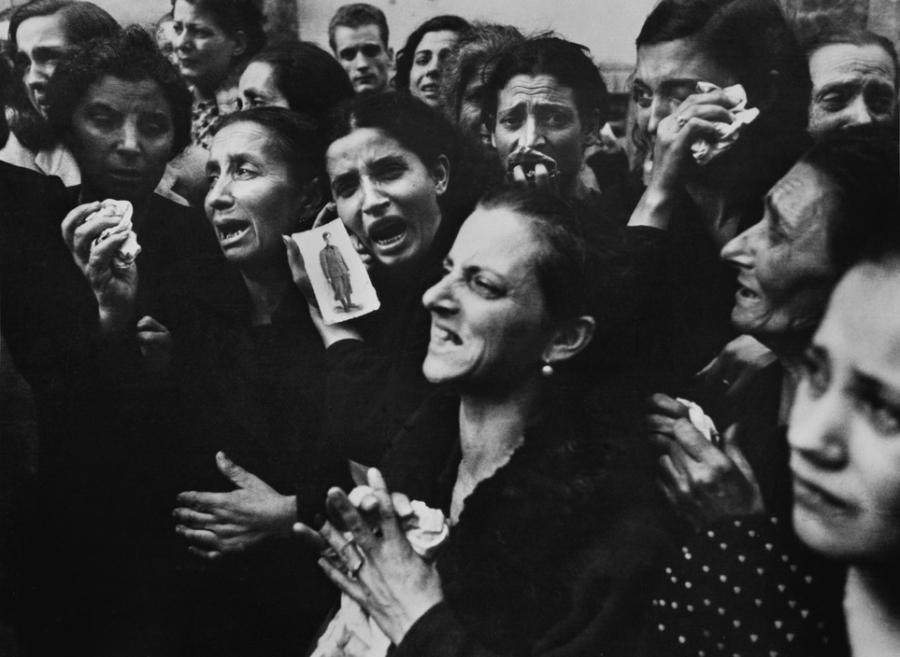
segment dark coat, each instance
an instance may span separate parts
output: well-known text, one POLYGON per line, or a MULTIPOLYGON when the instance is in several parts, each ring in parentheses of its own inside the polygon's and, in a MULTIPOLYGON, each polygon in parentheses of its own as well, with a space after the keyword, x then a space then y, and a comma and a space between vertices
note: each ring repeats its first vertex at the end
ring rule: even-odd
MULTIPOLYGON (((650 596, 658 576, 657 562, 670 544, 657 515, 659 510, 645 463, 634 463, 633 444, 594 425, 600 432, 589 431, 585 415, 573 412, 570 405, 556 407, 526 435, 524 443, 505 466, 475 488, 437 561, 446 599, 419 619, 395 651, 397 656, 528 655, 629 655, 639 639, 650 596)), ((386 457, 383 466, 388 487, 447 511, 459 461, 458 397, 441 396, 431 400, 410 423, 386 457)))
POLYGON ((179 491, 229 491, 235 487, 216 470, 214 455, 222 449, 232 460, 283 494, 296 494, 301 518, 311 524, 314 510, 321 511, 328 485, 339 483, 338 465, 323 462, 319 440, 323 415, 324 350, 301 293, 291 286, 268 326, 250 326, 250 297, 239 271, 221 258, 197 258, 172 271, 154 315, 170 329, 175 347, 174 370, 168 394, 163 394, 161 412, 171 416, 171 430, 154 443, 152 458, 159 476, 155 483, 159 566, 172 584, 173 606, 181 612, 173 615, 177 654, 201 655, 300 654, 337 596, 316 565, 315 553, 293 540, 270 541, 240 554, 209 563, 189 554, 183 540, 175 536, 171 512, 179 491))

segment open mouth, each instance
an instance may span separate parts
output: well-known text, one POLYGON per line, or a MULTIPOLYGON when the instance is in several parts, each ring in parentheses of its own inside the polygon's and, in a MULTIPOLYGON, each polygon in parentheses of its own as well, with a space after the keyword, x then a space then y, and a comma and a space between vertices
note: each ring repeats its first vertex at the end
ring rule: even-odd
POLYGON ((370 227, 368 233, 369 239, 374 246, 381 250, 390 249, 403 241, 407 234, 407 224, 404 220, 397 218, 386 218, 378 221, 370 227))
POLYGON ((251 225, 249 222, 240 220, 224 220, 216 224, 216 230, 221 245, 226 246, 241 239, 249 232, 251 225))
POLYGON ((456 346, 462 345, 462 341, 459 335, 445 328, 436 325, 432 322, 431 337, 431 341, 434 346, 445 346, 449 345, 456 346))
POLYGON ((512 182, 521 182, 521 178, 533 185, 540 176, 548 176, 551 181, 556 180, 559 175, 558 165, 555 159, 539 151, 526 147, 514 151, 507 159, 507 179, 512 182))
POLYGON ((428 96, 437 96, 439 92, 439 86, 435 83, 428 83, 420 86, 419 88, 421 93, 428 96))

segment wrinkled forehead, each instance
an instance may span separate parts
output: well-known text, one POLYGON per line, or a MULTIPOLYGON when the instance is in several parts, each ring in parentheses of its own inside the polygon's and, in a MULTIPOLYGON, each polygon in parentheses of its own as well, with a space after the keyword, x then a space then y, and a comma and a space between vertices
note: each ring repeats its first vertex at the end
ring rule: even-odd
POLYGON ((773 186, 768 195, 768 204, 777 211, 781 218, 799 229, 810 229, 816 227, 825 228, 832 213, 838 211, 838 189, 833 179, 821 170, 801 160, 795 165, 773 186))
POLYGON ((827 44, 811 53, 809 60, 810 74, 814 88, 838 81, 871 78, 879 78, 894 87, 897 74, 892 57, 881 47, 874 44, 859 46, 852 44, 827 44))
POLYGON ((538 104, 565 106, 573 109, 577 108, 575 90, 568 86, 561 84, 555 76, 548 74, 517 74, 510 78, 499 92, 498 99, 498 109, 502 111, 503 109, 523 104, 533 105, 538 104))

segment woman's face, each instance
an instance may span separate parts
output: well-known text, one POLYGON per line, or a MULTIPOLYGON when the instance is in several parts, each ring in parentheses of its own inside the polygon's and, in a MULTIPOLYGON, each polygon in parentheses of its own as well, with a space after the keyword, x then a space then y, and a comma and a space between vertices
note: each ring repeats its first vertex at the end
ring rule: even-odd
POLYGON ((47 85, 59 61, 66 55, 73 45, 66 33, 61 14, 56 13, 51 15, 30 17, 21 22, 16 31, 16 46, 15 63, 23 72, 23 82, 29 99, 36 110, 46 117, 48 109, 46 98, 47 85))
POLYGON ((494 389, 538 375, 552 331, 534 267, 540 246, 532 232, 528 220, 505 208, 489 209, 478 207, 463 225, 445 261, 445 276, 424 294, 423 303, 432 314, 431 337, 423 368, 426 378, 433 383, 450 382, 470 386, 490 386, 494 389))
POLYGON ((279 107, 290 109, 289 103, 276 84, 275 68, 269 63, 265 62, 252 62, 246 68, 239 81, 239 88, 243 108, 262 107, 279 107))
POLYGON ((685 99, 696 92, 696 86, 699 81, 709 82, 723 88, 739 82, 735 76, 712 57, 701 50, 693 38, 684 38, 639 47, 637 55, 637 65, 632 87, 632 95, 636 107, 638 128, 651 140, 655 138, 659 122, 676 110, 685 99))
POLYGON ((448 30, 442 30, 425 33, 415 50, 410 73, 410 91, 412 95, 422 100, 433 107, 438 107, 441 102, 441 81, 444 70, 457 44, 459 37, 456 32, 448 30))
POLYGON ((355 234, 365 247, 383 267, 390 268, 412 263, 426 254, 431 246, 441 221, 438 197, 446 191, 450 170, 444 157, 430 167, 426 166, 418 156, 379 128, 359 128, 332 143, 327 152, 326 164, 338 213, 348 230, 355 234))
POLYGON ((130 81, 106 75, 89 87, 74 110, 67 142, 76 158, 85 184, 98 196, 140 202, 147 198, 157 185, 172 154, 174 131, 171 108, 158 83, 153 80, 130 81))
POLYGON ((900 274, 895 263, 890 269, 866 264, 853 269, 837 287, 826 315, 807 353, 804 377, 799 386, 791 417, 789 438, 794 486, 794 525, 802 541, 829 557, 858 564, 896 563, 900 548, 900 274))
POLYGON ((243 121, 228 125, 217 133, 212 142, 207 169, 210 185, 205 201, 205 210, 213 226, 226 259, 244 268, 267 267, 286 261, 282 236, 295 230, 304 208, 304 194, 293 179, 288 165, 281 158, 273 145, 273 138, 268 129, 254 122, 243 121))
POLYGON ((243 54, 245 47, 243 33, 239 32, 235 35, 230 35, 221 28, 210 13, 202 11, 186 0, 177 0, 174 6, 173 17, 174 46, 181 74, 189 84, 193 84, 205 93, 210 94, 226 79, 235 58, 243 54))
POLYGON ((761 339, 783 339, 796 334, 809 334, 820 318, 834 283, 833 267, 827 254, 827 228, 839 210, 836 188, 831 180, 809 164, 800 161, 769 192, 765 201, 765 211, 762 219, 726 244, 721 253, 722 258, 737 269, 738 288, 731 317, 737 330, 761 339))

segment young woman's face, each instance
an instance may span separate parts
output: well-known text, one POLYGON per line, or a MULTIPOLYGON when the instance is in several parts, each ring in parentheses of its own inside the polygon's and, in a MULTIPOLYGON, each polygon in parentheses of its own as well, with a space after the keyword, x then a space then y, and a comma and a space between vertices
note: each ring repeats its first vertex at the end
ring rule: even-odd
POLYGON ((410 71, 410 91, 412 95, 419 98, 433 107, 438 107, 441 103, 441 79, 444 71, 460 37, 456 32, 448 30, 441 30, 425 33, 415 50, 410 71))
POLYGON ((444 159, 428 167, 420 158, 382 130, 374 128, 359 128, 332 143, 327 152, 326 163, 338 214, 347 227, 383 267, 390 268, 414 262, 426 254, 431 247, 441 221, 438 197, 445 192, 449 178, 449 167, 444 159))
POLYGON ((210 156, 207 166, 210 188, 205 200, 205 210, 213 226, 226 259, 243 268, 271 266, 285 261, 285 257, 282 235, 293 233, 303 212, 304 194, 292 178, 289 167, 279 156, 272 143, 273 137, 267 128, 251 121, 241 121, 227 126, 218 132, 211 143, 210 156))
POLYGON ((174 6, 173 15, 174 48, 181 74, 189 84, 193 84, 206 94, 210 94, 226 79, 235 58, 243 54, 245 47, 242 33, 231 35, 225 32, 209 13, 202 11, 186 0, 177 0, 174 6))
POLYGON ((537 279, 535 265, 540 247, 529 226, 529 220, 505 208, 487 210, 479 207, 464 223, 445 261, 445 277, 423 294, 423 302, 432 317, 431 337, 423 368, 426 377, 434 383, 453 382, 468 388, 487 386, 495 390, 539 375, 545 349, 552 333, 542 293, 537 279))
POLYGON ((156 187, 172 154, 174 131, 171 108, 158 83, 153 80, 132 81, 110 76, 105 76, 89 87, 73 112, 70 132, 67 141, 78 163, 84 183, 98 195, 135 202, 144 200, 156 187))
POLYGON ((797 533, 810 547, 832 558, 859 564, 896 563, 900 550, 900 274, 895 263, 890 269, 865 264, 851 271, 837 287, 825 317, 807 353, 804 378, 800 384, 791 416, 789 434, 795 503, 793 517, 797 533))
POLYGON ((31 17, 21 22, 16 31, 16 66, 23 71, 23 82, 28 97, 35 109, 45 117, 47 113, 46 92, 47 84, 61 58, 65 56, 72 46, 64 27, 61 15, 57 13, 51 15, 31 17))

